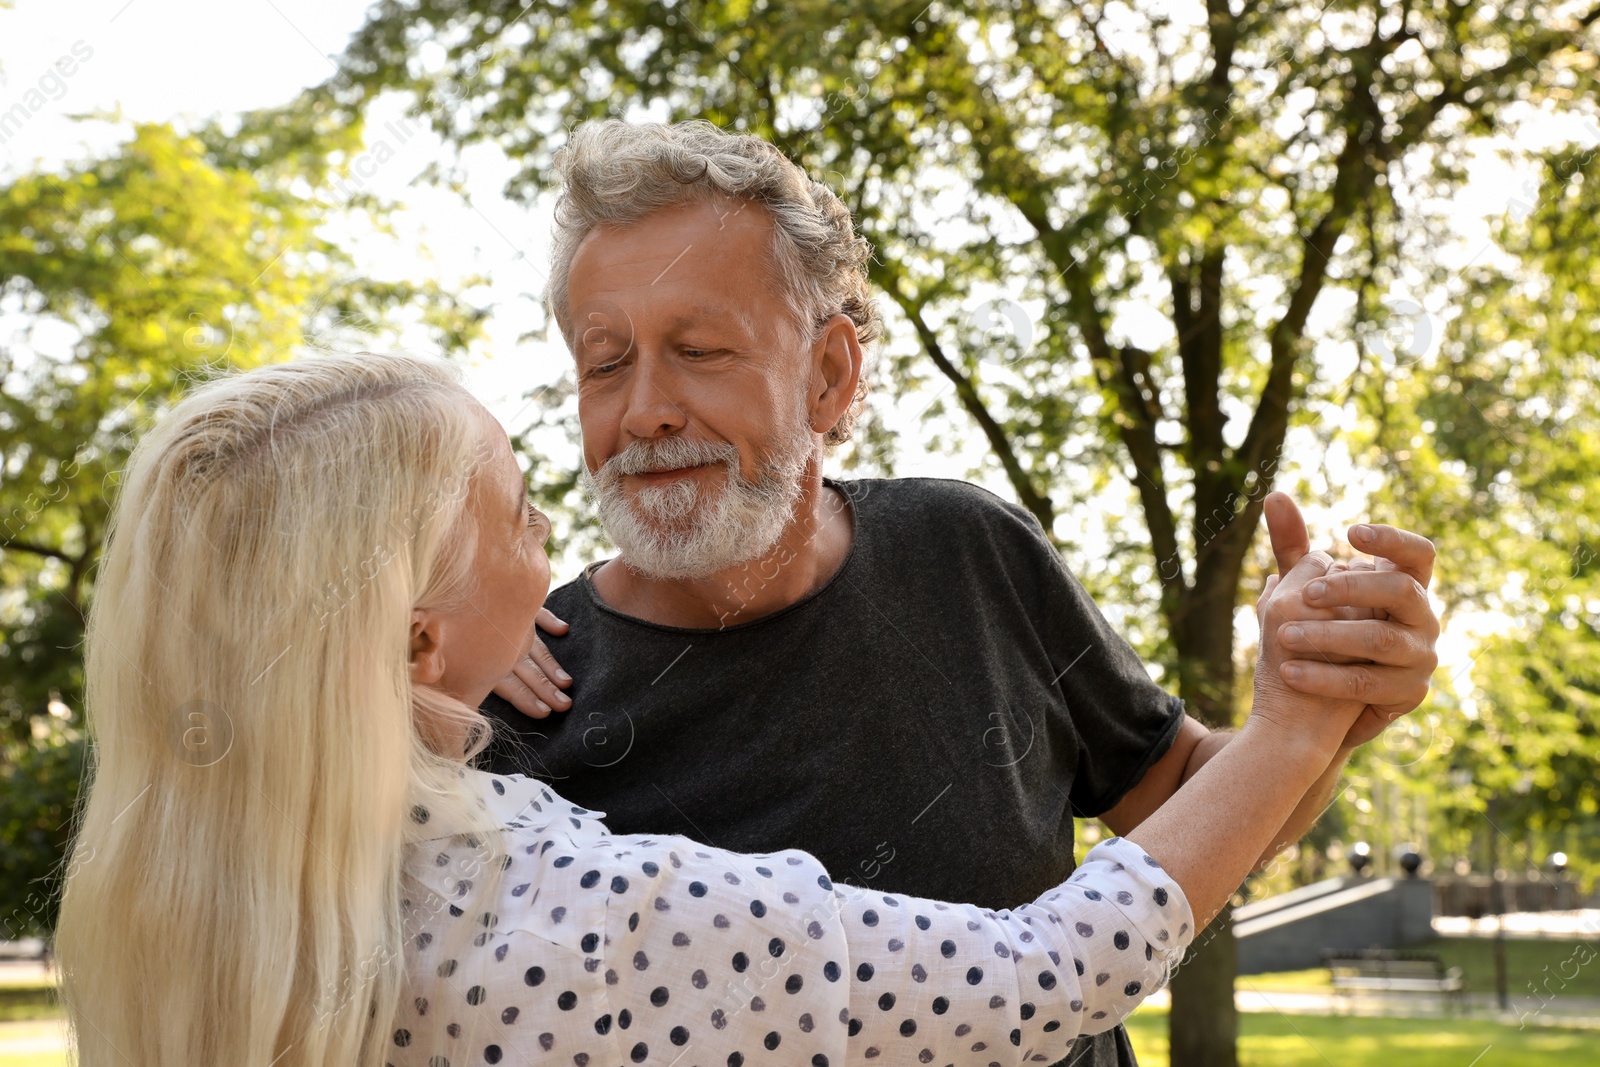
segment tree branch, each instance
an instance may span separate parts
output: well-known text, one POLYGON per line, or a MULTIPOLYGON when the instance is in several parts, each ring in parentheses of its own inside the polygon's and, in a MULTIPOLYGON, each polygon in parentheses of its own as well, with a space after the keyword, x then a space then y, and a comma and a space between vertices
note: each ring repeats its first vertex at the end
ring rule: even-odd
POLYGON ((1188 424, 1187 458, 1196 478, 1196 514, 1211 511, 1215 487, 1223 473, 1220 466, 1225 448, 1223 429, 1225 421, 1219 402, 1223 339, 1221 316, 1224 249, 1219 247, 1207 250, 1197 263, 1174 264, 1168 271, 1177 329, 1177 345, 1183 372, 1188 424))
POLYGON ((1390 142, 1403 150, 1419 140, 1437 116, 1450 104, 1467 106, 1466 96, 1473 91, 1496 85, 1507 84, 1508 76, 1535 69, 1563 46, 1574 44, 1581 33, 1600 20, 1600 3, 1581 17, 1572 31, 1554 31, 1538 39, 1527 48, 1517 49, 1512 57, 1498 66, 1480 71, 1464 79, 1452 76, 1439 93, 1414 105, 1398 121, 1399 133, 1390 142))
POLYGON ((1041 493, 1022 466, 1010 439, 983 402, 971 380, 945 354, 936 334, 923 317, 923 303, 905 295, 898 283, 901 276, 891 267, 887 267, 890 283, 883 286, 904 312, 916 331, 926 353, 938 369, 955 387, 958 399, 977 424, 999 460, 1019 500, 1039 521, 1047 536, 1051 535, 1055 514, 1053 503, 1047 493, 1041 493))
POLYGON ((1067 291, 1066 314, 1079 331, 1101 384, 1115 399, 1120 416, 1112 419, 1135 467, 1134 483, 1142 504, 1164 593, 1180 594, 1185 590, 1174 515, 1168 502, 1155 423, 1161 417, 1156 386, 1150 375, 1150 355, 1134 347, 1115 349, 1109 340, 1106 316, 1095 294, 1090 269, 1071 248, 1067 235, 1050 224, 1045 180, 1034 167, 1032 157, 1017 148, 1012 125, 996 107, 981 107, 974 128, 988 134, 992 151, 977 154, 978 187, 1006 197, 1017 209, 1034 232, 1047 259, 1057 268, 1067 291))
MULTIPOLYGON (((1370 178, 1371 140, 1380 136, 1381 115, 1371 92, 1370 71, 1357 66, 1349 102, 1345 141, 1337 159, 1335 179, 1330 193, 1330 206, 1308 236, 1302 238, 1306 247, 1286 311, 1269 333, 1269 371, 1243 442, 1227 463, 1229 480, 1240 488, 1252 470, 1263 480, 1270 475, 1260 467, 1269 451, 1275 460, 1280 451, 1288 426, 1289 405, 1293 397, 1293 374, 1307 317, 1324 284, 1333 251, 1360 199, 1364 183, 1370 178)), ((1241 559, 1247 539, 1240 544, 1218 538, 1206 546, 1212 552, 1225 543, 1237 550, 1241 559)))
POLYGON ((48 558, 56 559, 69 565, 75 565, 79 563, 79 558, 49 546, 17 539, 6 538, 0 541, 0 550, 24 552, 48 558))
MULTIPOLYGON (((1376 63, 1353 65, 1355 80, 1348 105, 1347 137, 1339 156, 1330 207, 1304 242, 1308 247, 1287 310, 1270 332, 1270 370, 1244 442, 1234 454, 1231 474, 1239 485, 1252 469, 1265 478, 1259 467, 1268 453, 1278 456, 1286 433, 1294 369, 1307 316, 1324 283, 1334 247, 1360 199, 1361 186, 1369 177, 1374 156, 1384 162, 1418 142, 1438 115, 1450 104, 1467 105, 1466 97, 1474 90, 1506 82, 1510 75, 1531 70, 1600 19, 1599 4, 1580 18, 1572 31, 1549 33, 1505 62, 1464 79, 1452 77, 1439 93, 1413 106, 1398 121, 1396 135, 1386 140, 1382 135, 1382 117, 1371 92, 1376 63)), ((1252 527, 1260 512, 1255 500, 1247 511, 1252 527)), ((1375 37, 1374 46, 1385 51, 1395 44, 1375 37)))
POLYGON ((1180 560, 1176 523, 1168 499, 1156 430, 1161 411, 1154 381, 1150 375, 1151 356, 1148 352, 1130 345, 1117 349, 1103 382, 1115 374, 1117 378, 1112 388, 1119 397, 1122 417, 1114 420, 1135 467, 1135 487, 1139 494, 1157 563, 1158 578, 1165 593, 1180 594, 1186 591, 1180 560))

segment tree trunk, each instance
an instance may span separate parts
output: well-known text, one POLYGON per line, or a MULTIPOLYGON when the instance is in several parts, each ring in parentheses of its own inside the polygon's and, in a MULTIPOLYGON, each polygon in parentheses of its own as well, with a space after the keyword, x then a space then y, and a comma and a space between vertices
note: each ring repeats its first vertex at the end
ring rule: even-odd
MULTIPOLYGON (((1233 993, 1236 970, 1236 946, 1232 930, 1231 909, 1226 909, 1196 939, 1172 980, 1169 1025, 1172 1067, 1237 1067, 1238 1020, 1233 993)), ((1215 730, 1233 726, 1234 714, 1233 608, 1238 575, 1201 574, 1168 621, 1179 657, 1179 692, 1190 714, 1215 730)), ((1217 570, 1233 570, 1220 564, 1217 570)))
POLYGON ((1233 993, 1236 970, 1236 944, 1232 928, 1231 907, 1218 916, 1195 941, 1172 980, 1169 1023, 1170 1067, 1237 1067, 1238 1022, 1233 993))

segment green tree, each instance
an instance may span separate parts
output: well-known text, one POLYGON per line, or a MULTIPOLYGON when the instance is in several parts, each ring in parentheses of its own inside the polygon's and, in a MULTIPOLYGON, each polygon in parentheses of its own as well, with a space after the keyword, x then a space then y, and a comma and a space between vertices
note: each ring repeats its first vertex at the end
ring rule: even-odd
POLYGON ((1431 529, 1449 568, 1452 608, 1490 612, 1500 623, 1477 647, 1470 675, 1450 684, 1448 719, 1418 724, 1418 737, 1366 760, 1372 775, 1418 794, 1431 808, 1444 838, 1461 855, 1485 855, 1487 834, 1506 835, 1499 852, 1510 863, 1538 867, 1553 850, 1568 852, 1575 872, 1592 881, 1600 872, 1600 677, 1600 366, 1594 340, 1600 321, 1600 132, 1593 126, 1586 147, 1549 153, 1499 229, 1498 244, 1513 257, 1510 264, 1471 269, 1463 280, 1459 312, 1447 326, 1438 361, 1361 386, 1371 431, 1349 439, 1384 474, 1383 506, 1431 529))
MULTIPOLYGON (((570 122, 619 114, 699 117, 766 136, 843 196, 878 251, 872 273, 917 344, 891 350, 891 381, 944 380, 1017 496, 1064 545, 1092 501, 1113 549, 1080 571, 1097 594, 1158 619, 1142 648, 1168 669, 1191 712, 1214 727, 1233 723, 1239 698, 1234 625, 1265 495, 1280 477, 1289 435, 1361 406, 1362 398, 1318 363, 1319 342, 1356 341, 1369 375, 1384 362, 1368 328, 1408 269, 1439 255, 1440 199, 1462 185, 1467 146, 1512 124, 1516 106, 1586 99, 1594 93, 1593 5, 1532 2, 1496 9, 1442 0, 1223 3, 1178 10, 1167 4, 904 2, 858 8, 813 4, 612 1, 535 5, 507 0, 383 0, 348 48, 343 73, 322 92, 355 110, 384 88, 407 89, 447 141, 495 141, 523 166, 507 192, 530 199, 549 185, 551 156, 570 122), (971 320, 984 299, 1038 309, 1039 333, 1003 347, 971 320), (1336 318, 1336 337, 1312 336, 1313 311, 1341 303, 1354 311, 1336 318)), ((1174 1067, 1231 1067, 1236 1062, 1232 940, 1225 926, 1190 959, 1174 986, 1171 1029, 1174 1067)), ((1492 382, 1504 369, 1499 352, 1475 351, 1469 376, 1492 382)))
POLYGON ((208 128, 188 137, 165 125, 140 125, 117 151, 51 172, 26 173, 0 187, 0 313, 18 327, 10 341, 0 341, 0 744, 0 833, 6 859, 0 868, 0 934, 47 931, 54 925, 55 887, 37 882, 59 864, 67 840, 82 758, 82 648, 86 607, 114 490, 141 426, 188 384, 217 372, 283 358, 303 343, 353 323, 368 330, 404 314, 429 326, 436 344, 455 351, 476 338, 483 313, 441 292, 436 285, 350 280, 351 257, 324 234, 327 222, 353 207, 382 215, 382 206, 334 193, 330 184, 361 142, 360 126, 334 125, 313 110, 295 114, 246 116, 234 129, 208 128))

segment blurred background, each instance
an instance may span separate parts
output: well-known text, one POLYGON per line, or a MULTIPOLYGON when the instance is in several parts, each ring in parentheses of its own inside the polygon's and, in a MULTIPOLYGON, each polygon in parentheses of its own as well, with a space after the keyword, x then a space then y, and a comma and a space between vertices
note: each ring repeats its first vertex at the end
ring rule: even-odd
POLYGON ((1287 489, 1305 508, 1320 548, 1363 519, 1415 528, 1436 542, 1441 665, 1427 703, 1354 758, 1339 797, 1310 836, 1242 890, 1234 919, 1192 953, 1173 989, 1130 1024, 1142 1064, 1377 1064, 1403 1049, 1420 1065, 1600 1063, 1600 444, 1600 183, 1596 0, 1516 3, 1233 0, 833 4, 492 0, 0 1, 0 944, 0 1065, 65 1063, 47 948, 86 752, 80 651, 109 505, 137 434, 182 390, 207 376, 315 350, 408 350, 452 357, 513 435, 535 494, 556 520, 557 582, 610 550, 576 490, 575 406, 566 350, 541 308, 550 243, 552 154, 583 118, 704 119, 766 137, 842 197, 877 250, 871 271, 887 320, 863 430, 829 462, 841 477, 926 475, 974 480, 1033 511, 1105 612, 1198 718, 1225 727, 1248 711, 1256 598, 1272 562, 1258 518, 1267 491, 1287 489))

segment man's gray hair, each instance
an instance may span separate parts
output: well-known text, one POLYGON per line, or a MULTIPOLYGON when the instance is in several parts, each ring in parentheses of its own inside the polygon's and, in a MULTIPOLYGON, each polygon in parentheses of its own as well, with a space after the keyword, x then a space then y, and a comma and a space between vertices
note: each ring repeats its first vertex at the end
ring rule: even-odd
MULTIPOLYGON (((870 295, 865 265, 871 256, 870 242, 856 233, 848 210, 831 190, 814 180, 773 145, 757 137, 726 132, 703 119, 675 124, 633 123, 610 119, 579 124, 553 162, 563 187, 555 208, 556 227, 547 299, 554 318, 570 342, 567 291, 571 265, 580 243, 595 226, 629 224, 667 207, 724 197, 757 203, 767 210, 774 223, 772 258, 778 280, 805 340, 815 340, 827 318, 842 312, 854 321, 858 340, 865 351, 881 333, 881 314, 870 295)), ((830 445, 848 440, 867 394, 865 368, 852 405, 826 438, 830 445)))

